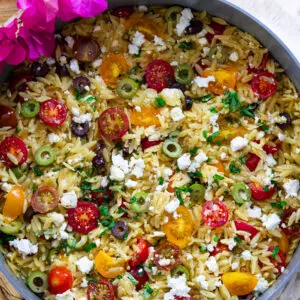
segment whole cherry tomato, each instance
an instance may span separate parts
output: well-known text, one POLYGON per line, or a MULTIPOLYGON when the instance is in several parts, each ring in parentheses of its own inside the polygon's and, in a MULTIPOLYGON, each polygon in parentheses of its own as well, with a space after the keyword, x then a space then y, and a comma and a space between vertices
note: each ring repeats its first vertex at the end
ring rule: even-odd
POLYGON ((256 168, 260 160, 260 157, 255 154, 251 153, 248 154, 250 155, 248 155, 246 160, 246 164, 245 164, 250 171, 253 172, 256 168))
POLYGON ((11 188, 6 197, 6 198, 2 212, 4 216, 9 218, 13 220, 17 218, 21 215, 22 215, 25 201, 25 193, 22 187, 17 185, 16 185, 11 188))
POLYGON ((213 228, 215 228, 223 226, 227 223, 228 219, 228 209, 226 205, 222 202, 218 200, 213 200, 215 201, 208 201, 203 205, 202 210, 202 218, 204 223, 209 226, 213 228))
POLYGON ((149 255, 149 244, 147 241, 140 237, 137 238, 137 243, 138 250, 136 254, 135 252, 135 256, 129 263, 129 265, 132 267, 136 267, 145 262, 147 259, 149 255))
POLYGON ((260 99, 264 100, 276 93, 277 89, 277 81, 274 75, 266 71, 264 71, 256 74, 253 79, 251 83, 251 86, 253 91, 260 99))
MULTIPOLYGON (((244 231, 250 233, 250 237, 251 239, 260 231, 257 229, 253 226, 243 221, 239 221, 237 220, 235 221, 234 221, 237 231, 244 231)), ((242 238, 244 237, 242 236, 241 236, 242 238)))
POLYGON ((73 278, 72 274, 70 270, 63 266, 58 266, 53 268, 52 268, 48 275, 48 280, 49 290, 51 294, 61 294, 72 288, 73 284, 73 278))
POLYGON ((275 192, 275 187, 273 186, 269 187, 265 187, 259 184, 255 183, 248 183, 249 189, 250 187, 252 199, 259 201, 263 201, 268 199, 272 197, 275 192))

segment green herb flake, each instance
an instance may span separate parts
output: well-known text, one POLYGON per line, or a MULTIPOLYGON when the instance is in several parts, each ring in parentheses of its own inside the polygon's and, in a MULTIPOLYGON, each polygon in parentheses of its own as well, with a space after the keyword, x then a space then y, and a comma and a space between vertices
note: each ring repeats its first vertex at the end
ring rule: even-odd
POLYGON ((101 215, 101 216, 105 216, 106 217, 110 216, 109 211, 108 204, 104 204, 99 207, 99 211, 101 215))
POLYGON ((84 191, 91 190, 92 184, 89 182, 83 182, 80 187, 80 189, 84 191))
POLYGON ((227 91, 223 94, 227 96, 223 102, 223 103, 229 106, 229 111, 232 112, 240 108, 241 106, 238 96, 237 92, 231 92, 227 91))
POLYGON ((81 94, 79 89, 75 88, 74 88, 76 95, 76 99, 79 100, 83 98, 83 94, 81 94))
POLYGON ((189 177, 194 178, 198 178, 202 177, 202 173, 198 171, 194 172, 189 172, 187 173, 189 177))
POLYGON ((37 167, 34 167, 32 168, 36 176, 42 176, 43 174, 42 170, 37 167))
POLYGON ((270 189, 266 184, 264 187, 263 185, 263 190, 267 192, 271 190, 270 189))
POLYGON ((13 240, 16 239, 16 236, 6 234, 2 233, 1 232, 0 241, 0 245, 3 245, 8 243, 8 242, 13 240))
POLYGON ((195 98, 194 97, 194 101, 197 101, 202 103, 206 103, 213 99, 213 96, 211 94, 207 94, 207 95, 195 98))
POLYGON ((272 256, 271 254, 272 258, 275 258, 277 255, 279 251, 279 246, 278 246, 274 247, 274 248, 272 252, 272 256))
POLYGON ((234 236, 234 241, 236 241, 238 243, 242 243, 242 239, 237 236, 235 238, 234 236))
POLYGON ((189 153, 192 155, 190 156, 195 156, 197 153, 198 149, 199 148, 195 147, 191 149, 190 148, 189 153))
POLYGON ((231 161, 229 167, 231 173, 235 173, 239 174, 241 172, 240 168, 239 168, 235 166, 235 162, 233 161, 231 161))
POLYGON ((86 97, 83 99, 83 102, 88 103, 92 103, 96 102, 96 98, 94 96, 90 95, 86 97))
POLYGON ((154 100, 155 108, 158 109, 164 107, 166 103, 164 99, 160 97, 156 97, 154 100))
POLYGON ((246 164, 247 156, 248 155, 243 155, 245 156, 241 156, 239 159, 239 160, 242 164, 246 164))
POLYGON ((32 190, 33 194, 34 193, 38 190, 38 186, 37 185, 33 185, 32 190))
POLYGON ((210 110, 210 112, 215 114, 216 112, 217 114, 217 110, 213 107, 211 107, 210 110))
POLYGON ((283 207, 286 206, 287 202, 285 201, 280 201, 280 203, 274 202, 271 203, 271 206, 275 208, 281 209, 285 208, 283 207))
POLYGON ((149 282, 146 282, 145 286, 144 284, 143 293, 143 298, 145 299, 149 299, 153 293, 153 290, 149 284, 149 282))
POLYGON ((137 200, 135 196, 133 196, 130 200, 130 202, 131 204, 136 202, 137 200))
POLYGON ((93 277, 88 277, 85 279, 89 282, 98 282, 99 280, 99 278, 93 277))
POLYGON ((163 177, 159 177, 158 179, 159 185, 163 185, 164 181, 163 177))
POLYGON ((214 236, 213 239, 214 242, 218 242, 219 238, 218 236, 214 236))
POLYGON ((224 178, 224 177, 218 174, 214 174, 216 175, 213 175, 213 179, 216 184, 219 184, 219 180, 223 180, 224 178))
POLYGON ((84 247, 84 249, 86 252, 90 252, 93 248, 96 248, 96 244, 93 242, 90 243, 84 247))
POLYGON ((203 136, 206 140, 207 139, 208 133, 205 129, 203 132, 203 136))
POLYGON ((214 132, 212 135, 211 134, 208 138, 207 136, 207 141, 210 145, 211 144, 214 138, 219 136, 219 131, 214 132))
POLYGON ((180 48, 178 49, 186 50, 190 50, 194 49, 194 42, 190 42, 185 41, 181 42, 180 42, 178 47, 180 48))
POLYGON ((203 245, 203 246, 200 247, 200 251, 203 253, 207 252, 207 247, 203 245))

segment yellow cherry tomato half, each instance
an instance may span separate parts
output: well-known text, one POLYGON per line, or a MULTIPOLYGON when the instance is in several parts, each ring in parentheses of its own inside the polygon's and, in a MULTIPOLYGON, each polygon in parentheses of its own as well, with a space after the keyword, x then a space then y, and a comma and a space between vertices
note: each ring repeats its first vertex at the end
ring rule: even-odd
POLYGON ((152 126, 160 126, 160 123, 157 114, 159 114, 160 110, 156 109, 152 106, 143 106, 142 108, 141 106, 141 111, 135 111, 137 110, 132 111, 130 118, 131 124, 137 126, 147 127, 152 126))
POLYGON ((14 185, 8 193, 6 197, 5 203, 3 209, 3 214, 4 216, 13 220, 19 217, 23 213, 23 209, 25 200, 25 194, 23 188, 20 186, 14 185))
POLYGON ((226 91, 231 88, 234 89, 236 85, 238 71, 234 68, 230 67, 226 67, 226 68, 215 70, 208 69, 204 70, 203 75, 203 77, 214 76, 215 80, 214 82, 210 82, 208 86, 208 90, 213 93, 219 95, 223 94, 226 91))
POLYGON ((194 228, 194 223, 192 218, 192 214, 190 213, 189 209, 183 206, 179 206, 176 211, 176 217, 169 215, 169 221, 163 226, 163 230, 169 242, 181 248, 186 247, 189 242, 190 238, 192 235, 194 228))
POLYGON ((117 83, 119 79, 119 75, 128 72, 130 68, 124 55, 122 54, 118 54, 110 53, 103 61, 99 69, 101 75, 103 79, 106 84, 107 85, 111 87, 117 87, 117 83))
POLYGON ((287 252, 289 248, 289 241, 285 233, 283 232, 282 231, 282 236, 279 240, 278 247, 279 245, 279 249, 284 253, 288 253, 287 252))
POLYGON ((256 286, 258 281, 257 277, 247 272, 227 272, 229 273, 224 273, 222 276, 222 280, 224 284, 230 293, 231 295, 242 296, 250 294, 253 291, 256 286))
POLYGON ((95 265, 97 270, 103 277, 108 278, 114 278, 119 275, 122 275, 125 271, 123 262, 119 262, 117 261, 104 251, 99 251, 99 252, 95 258, 95 265))

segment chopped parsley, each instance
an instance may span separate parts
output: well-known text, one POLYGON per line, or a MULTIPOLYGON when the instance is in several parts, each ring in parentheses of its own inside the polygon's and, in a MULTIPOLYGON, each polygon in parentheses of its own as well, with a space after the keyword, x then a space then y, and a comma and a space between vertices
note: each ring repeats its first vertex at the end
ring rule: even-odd
POLYGON ((240 108, 241 106, 238 96, 237 92, 233 92, 227 91, 223 94, 227 96, 226 97, 223 102, 224 104, 229 106, 229 111, 232 112, 240 108))
POLYGON ((219 131, 217 131, 215 132, 206 138, 207 141, 210 145, 212 143, 213 139, 219 136, 219 131))
POLYGON ((270 189, 267 185, 264 185, 263 188, 263 190, 267 192, 271 190, 270 189))
POLYGON ((199 171, 195 171, 197 172, 189 172, 187 173, 189 177, 194 178, 198 178, 202 177, 202 173, 199 171))
POLYGON ((243 155, 245 156, 241 156, 239 159, 239 160, 242 164, 246 164, 247 156, 248 155, 243 155))
POLYGON ((84 249, 86 252, 90 252, 93 248, 96 248, 96 244, 93 242, 90 243, 84 247, 84 249))
POLYGON ((194 49, 194 42, 190 42, 185 41, 181 42, 180 42, 178 47, 180 48, 178 49, 186 50, 190 50, 194 49))
POLYGON ((242 239, 240 237, 236 236, 235 238, 234 236, 234 241, 238 242, 236 243, 241 243, 242 241, 242 239))
POLYGON ((183 187, 175 187, 175 193, 177 198, 180 202, 180 205, 183 205, 184 203, 181 193, 182 192, 189 192, 189 188, 185 186, 181 186, 183 187))
POLYGON ((251 117, 249 118, 254 118, 254 113, 258 105, 256 104, 258 103, 254 103, 250 104, 246 106, 242 106, 240 109, 240 113, 242 116, 251 117))
POLYGON ((76 95, 76 99, 79 100, 83 98, 83 94, 79 92, 81 91, 80 90, 76 88, 74 88, 76 95))
POLYGON ((96 98, 93 96, 91 95, 89 96, 85 98, 84 98, 83 102, 88 103, 92 103, 96 101, 96 98))
POLYGON ((271 203, 271 206, 279 209, 283 209, 284 207, 285 205, 286 207, 287 202, 285 201, 280 201, 280 203, 274 202, 271 203))
POLYGON ((219 184, 219 180, 223 180, 224 178, 224 177, 218 174, 214 174, 216 175, 213 175, 213 179, 216 184, 219 184))
POLYGON ((200 251, 204 253, 205 252, 207 251, 207 247, 203 245, 202 247, 201 245, 200 251))
POLYGON ((42 170, 37 167, 34 167, 32 168, 34 172, 36 175, 37 176, 42 176, 43 174, 42 170))
POLYGON ((211 107, 210 110, 211 113, 217 113, 217 110, 213 107, 211 107))
POLYGON ((203 136, 206 140, 207 139, 208 133, 205 129, 203 132, 203 136))
POLYGON ((163 177, 159 177, 158 179, 159 183, 159 185, 163 185, 164 181, 163 177))
POLYGON ((153 293, 153 290, 149 284, 149 282, 146 282, 145 286, 144 284, 143 293, 143 298, 145 299, 149 299, 153 293))
POLYGON ((88 277, 85 279, 89 282, 98 282, 99 280, 99 278, 93 277, 88 277))
POLYGON ((80 189, 84 191, 91 190, 92 186, 93 185, 89 182, 83 182, 80 187, 80 189))
POLYGON ((231 173, 237 173, 237 174, 241 172, 240 168, 239 168, 235 166, 235 162, 233 161, 231 161, 229 167, 231 173))
POLYGON ((166 103, 164 99, 160 97, 156 97, 154 100, 155 108, 158 109, 164 107, 166 103))
POLYGON ((204 103, 206 103, 214 98, 213 97, 211 94, 207 94, 207 95, 195 98, 194 97, 194 101, 198 101, 204 103))
POLYGON ((277 255, 279 251, 279 246, 275 246, 277 247, 274 247, 273 251, 271 256, 273 257, 271 258, 275 258, 277 255))
POLYGON ((190 148, 189 153, 192 155, 190 156, 195 156, 197 153, 198 149, 199 148, 195 147, 191 149, 190 148))
POLYGON ((218 236, 214 236, 213 239, 214 242, 218 242, 219 238, 218 236))

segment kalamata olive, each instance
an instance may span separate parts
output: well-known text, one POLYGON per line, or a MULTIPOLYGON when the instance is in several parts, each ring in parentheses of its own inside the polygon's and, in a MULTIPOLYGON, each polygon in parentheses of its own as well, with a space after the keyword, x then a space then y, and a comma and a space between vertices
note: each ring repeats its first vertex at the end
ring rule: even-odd
POLYGON ((76 40, 76 41, 73 48, 74 50, 74 54, 75 58, 81 62, 91 62, 93 61, 99 56, 100 52, 100 47, 97 41, 91 38, 87 37, 81 37, 76 40))
POLYGON ((203 23, 199 20, 193 19, 192 21, 191 19, 190 25, 185 29, 185 33, 188 34, 196 34, 202 31, 203 27, 203 23))
POLYGON ((37 214, 31 206, 29 206, 25 212, 23 216, 23 219, 27 222, 31 222, 31 220, 35 214, 37 214))
POLYGON ((96 154, 96 155, 93 160, 92 162, 94 169, 95 167, 98 171, 102 171, 102 169, 104 169, 106 163, 104 158, 102 154, 96 154))
POLYGON ((86 135, 87 135, 88 132, 90 127, 89 122, 81 123, 81 124, 74 122, 72 122, 71 129, 73 133, 77 136, 82 137, 86 135))
POLYGON ((73 84, 75 90, 82 94, 83 93, 87 91, 86 88, 87 86, 89 89, 90 85, 90 81, 87 77, 83 76, 81 76, 74 79, 73 84))
POLYGON ((55 65, 56 71, 56 72, 60 77, 69 76, 69 71, 67 67, 65 66, 67 65, 61 65, 61 64, 57 62, 55 65))
POLYGON ((123 147, 122 150, 123 156, 124 158, 128 158, 130 154, 129 149, 128 147, 123 147))
POLYGON ((185 96, 185 98, 183 108, 185 110, 191 110, 192 108, 193 102, 194 102, 192 98, 188 96, 185 96))
POLYGON ((117 221, 111 231, 112 235, 117 238, 120 239, 125 239, 123 238, 127 235, 129 230, 128 227, 127 223, 126 223, 122 221, 117 221))
POLYGON ((8 106, 0 104, 0 127, 4 127, 8 126, 14 128, 18 127, 17 126, 17 119, 16 115, 15 110, 8 106))
POLYGON ((285 129, 292 125, 292 118, 290 114, 286 112, 281 113, 278 115, 281 117, 283 117, 287 120, 283 123, 276 123, 277 126, 282 129, 285 129))
POLYGON ((174 89, 179 89, 184 93, 187 89, 186 85, 179 83, 176 82, 172 84, 171 88, 174 89))
POLYGON ((50 69, 49 68, 48 64, 45 62, 41 63, 37 62, 32 62, 30 70, 32 75, 38 77, 44 77, 48 74, 50 69))
POLYGON ((98 154, 102 155, 103 150, 105 146, 105 143, 101 140, 99 140, 96 145, 95 153, 98 154))

